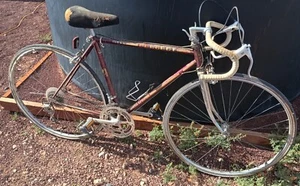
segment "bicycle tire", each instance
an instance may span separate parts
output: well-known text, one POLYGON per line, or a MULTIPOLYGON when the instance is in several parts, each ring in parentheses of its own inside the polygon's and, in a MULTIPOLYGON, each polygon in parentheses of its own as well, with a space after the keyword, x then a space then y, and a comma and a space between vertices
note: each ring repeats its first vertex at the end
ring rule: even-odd
POLYGON ((55 46, 40 44, 36 44, 27 46, 18 51, 13 58, 9 67, 9 85, 15 100, 21 111, 38 127, 44 131, 58 137, 74 140, 89 137, 89 135, 80 131, 78 126, 84 122, 89 112, 94 114, 107 104, 107 100, 105 90, 100 80, 90 66, 84 60, 81 64, 75 75, 68 85, 62 88, 58 93, 56 98, 49 98, 54 94, 64 78, 74 64, 70 62, 76 57, 71 52, 55 46), (31 75, 26 78, 27 74, 33 68, 37 68, 31 75), (19 85, 19 79, 26 79, 23 83, 19 85), (40 66, 36 67, 39 62, 40 66), (34 104, 34 108, 30 107, 34 104), (41 63, 41 58, 44 58, 41 63))
POLYGON ((221 118, 225 121, 222 126, 227 128, 229 135, 225 136, 220 133, 216 128, 208 115, 202 96, 202 92, 199 80, 187 84, 177 91, 169 101, 166 107, 163 119, 163 129, 165 137, 171 148, 180 159, 187 164, 195 167, 200 171, 211 175, 223 177, 230 177, 249 176, 269 168, 281 160, 288 151, 293 143, 297 130, 295 114, 289 102, 283 94, 272 85, 260 79, 241 74, 237 74, 228 80, 219 81, 216 85, 209 84, 210 93, 212 98, 212 103, 221 118))

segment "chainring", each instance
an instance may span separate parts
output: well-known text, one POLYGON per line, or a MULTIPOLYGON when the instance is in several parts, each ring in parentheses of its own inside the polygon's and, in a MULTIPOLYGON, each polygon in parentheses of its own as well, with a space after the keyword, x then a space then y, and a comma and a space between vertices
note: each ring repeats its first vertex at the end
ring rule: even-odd
POLYGON ((125 138, 133 134, 135 128, 135 124, 133 119, 129 113, 124 109, 120 108, 121 107, 108 106, 101 111, 100 115, 100 119, 110 120, 111 119, 118 119, 119 121, 118 123, 113 125, 109 124, 103 124, 103 130, 110 133, 116 137, 121 138, 125 138))

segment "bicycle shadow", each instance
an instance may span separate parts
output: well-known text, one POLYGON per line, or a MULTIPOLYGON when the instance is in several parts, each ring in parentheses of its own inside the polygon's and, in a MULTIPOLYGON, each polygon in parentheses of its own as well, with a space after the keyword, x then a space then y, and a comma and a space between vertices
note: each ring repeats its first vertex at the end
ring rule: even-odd
POLYGON ((92 139, 82 141, 83 143, 92 147, 98 147, 103 148, 104 151, 108 153, 113 153, 114 155, 124 159, 125 165, 120 165, 121 169, 132 172, 137 171, 143 174, 151 176, 159 176, 163 174, 166 170, 168 164, 172 163, 172 168, 177 169, 172 171, 172 174, 176 174, 178 181, 187 179, 189 180, 187 185, 200 185, 205 184, 205 180, 207 179, 208 175, 199 172, 192 176, 190 174, 188 171, 189 167, 180 160, 173 152, 169 146, 166 141, 160 142, 154 142, 147 139, 150 139, 146 136, 139 137, 132 136, 122 139, 118 138, 114 138, 96 137, 92 139), (133 147, 129 146, 134 143, 133 147))
POLYGON ((138 171, 145 174, 150 175, 159 175, 162 166, 165 166, 170 163, 177 164, 182 163, 179 159, 171 150, 166 142, 157 142, 149 141, 146 136, 140 137, 130 136, 126 138, 122 138, 106 137, 98 136, 90 139, 82 140, 81 142, 87 145, 94 147, 99 147, 100 153, 105 151, 105 154, 111 154, 120 158, 124 160, 122 167, 123 169, 133 171, 138 171))

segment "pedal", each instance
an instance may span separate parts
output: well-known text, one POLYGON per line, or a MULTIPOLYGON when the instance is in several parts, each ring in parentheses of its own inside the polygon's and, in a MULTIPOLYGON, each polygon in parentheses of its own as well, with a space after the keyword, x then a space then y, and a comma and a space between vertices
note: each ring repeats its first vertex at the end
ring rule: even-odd
POLYGON ((92 135, 93 131, 89 131, 88 128, 90 128, 94 123, 94 122, 93 118, 89 117, 88 117, 84 124, 80 125, 79 130, 83 133, 90 135, 92 135))
POLYGON ((160 109, 160 105, 159 103, 155 103, 149 110, 148 112, 152 114, 152 118, 155 118, 159 120, 162 120, 162 110, 160 109))

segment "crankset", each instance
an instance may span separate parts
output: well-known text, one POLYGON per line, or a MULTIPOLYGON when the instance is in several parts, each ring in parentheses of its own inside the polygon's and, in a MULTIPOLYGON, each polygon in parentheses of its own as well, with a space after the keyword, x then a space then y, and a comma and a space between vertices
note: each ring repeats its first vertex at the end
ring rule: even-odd
POLYGON ((115 136, 119 138, 125 138, 133 134, 135 128, 135 124, 133 119, 129 113, 125 110, 121 108, 112 106, 108 106, 101 111, 100 115, 100 119, 107 120, 113 120, 111 119, 117 120, 116 124, 108 124, 102 123, 103 131, 110 133, 115 136))

